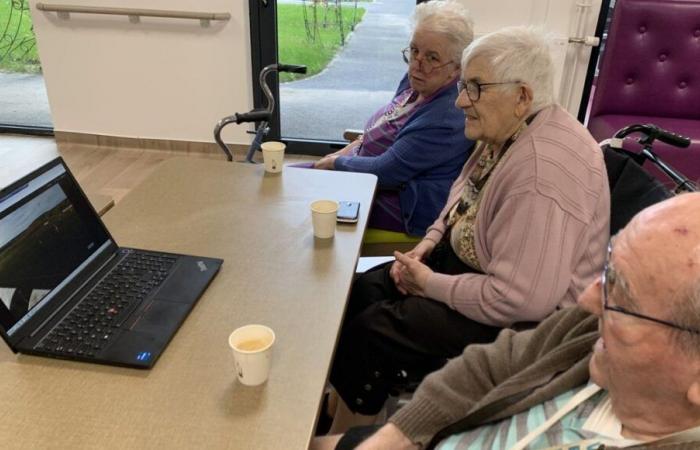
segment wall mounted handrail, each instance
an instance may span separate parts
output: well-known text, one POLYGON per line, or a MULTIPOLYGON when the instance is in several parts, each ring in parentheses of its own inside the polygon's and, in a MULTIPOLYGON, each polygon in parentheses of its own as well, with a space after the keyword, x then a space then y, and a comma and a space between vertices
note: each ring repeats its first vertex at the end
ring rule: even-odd
POLYGON ((150 9, 130 8, 102 7, 37 3, 36 8, 41 11, 62 13, 66 14, 71 13, 103 14, 110 15, 120 15, 132 17, 153 17, 170 18, 207 20, 219 20, 228 21, 231 17, 230 13, 216 13, 150 9))

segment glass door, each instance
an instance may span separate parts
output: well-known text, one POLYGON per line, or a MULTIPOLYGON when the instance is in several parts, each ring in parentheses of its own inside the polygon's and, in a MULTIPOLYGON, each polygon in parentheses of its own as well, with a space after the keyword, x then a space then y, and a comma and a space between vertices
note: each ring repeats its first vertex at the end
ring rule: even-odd
POLYGON ((52 134, 53 126, 44 81, 38 56, 28 0, 0 0, 0 131, 21 132, 35 134, 52 134))
MULTIPOLYGON (((367 1, 353 0, 283 0, 273 1, 251 0, 251 39, 253 50, 253 76, 256 81, 260 67, 275 62, 307 66, 307 75, 281 74, 273 92, 278 102, 269 137, 286 141, 290 152, 321 155, 345 145, 342 132, 347 129, 362 129, 367 119, 381 106, 391 99, 398 84, 406 69, 400 51, 407 46, 410 36, 410 20, 416 0, 367 1), (257 34, 254 28, 265 35, 257 34)), ((258 92, 254 97, 256 107, 262 107, 262 96, 258 92)))

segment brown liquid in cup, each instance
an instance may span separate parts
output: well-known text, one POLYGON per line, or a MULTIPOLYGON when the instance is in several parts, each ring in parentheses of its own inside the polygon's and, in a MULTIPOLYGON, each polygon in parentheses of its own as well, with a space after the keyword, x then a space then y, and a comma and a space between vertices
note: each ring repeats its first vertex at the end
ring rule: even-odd
POLYGON ((242 351, 253 351, 260 350, 264 348, 268 345, 268 341, 264 339, 250 339, 252 340, 247 340, 239 343, 235 345, 235 348, 242 351))

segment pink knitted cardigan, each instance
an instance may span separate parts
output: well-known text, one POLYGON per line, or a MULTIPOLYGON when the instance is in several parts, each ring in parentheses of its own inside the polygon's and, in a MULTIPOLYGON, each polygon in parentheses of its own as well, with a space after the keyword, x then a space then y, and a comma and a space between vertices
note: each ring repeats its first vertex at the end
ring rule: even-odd
MULTIPOLYGON (((426 297, 443 302, 467 317, 482 323, 499 326, 508 326, 516 322, 542 320, 557 308, 572 305, 585 287, 600 274, 604 262, 605 250, 609 235, 610 197, 602 151, 587 130, 561 107, 554 105, 541 110, 530 125, 509 149, 491 176, 488 189, 484 194, 475 222, 475 240, 477 256, 485 274, 449 275, 434 273, 428 279, 425 291, 426 297)), ((438 242, 446 229, 444 218, 461 194, 468 176, 481 152, 475 152, 467 162, 451 189, 448 200, 439 217, 429 229, 425 238, 438 242)))

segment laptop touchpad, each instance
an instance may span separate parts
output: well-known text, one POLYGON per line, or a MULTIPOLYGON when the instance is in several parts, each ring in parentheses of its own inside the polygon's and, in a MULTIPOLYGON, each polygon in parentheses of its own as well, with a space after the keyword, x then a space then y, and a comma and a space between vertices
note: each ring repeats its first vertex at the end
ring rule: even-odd
POLYGON ((179 304, 174 302, 153 300, 147 308, 137 320, 132 329, 138 331, 143 331, 156 330, 163 331, 167 329, 177 329, 184 319, 190 307, 186 304, 179 304))

